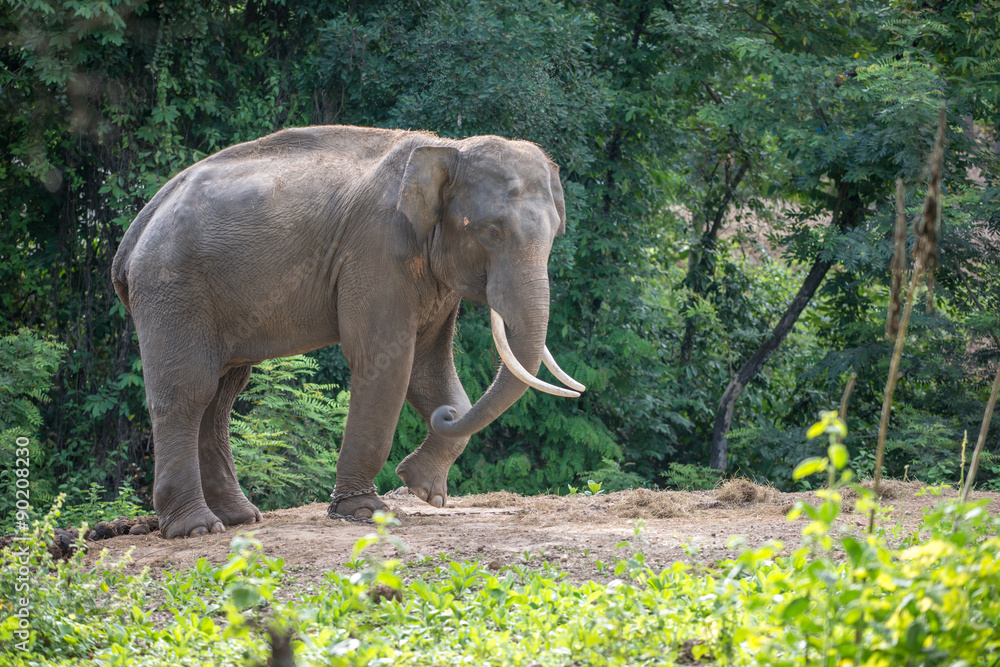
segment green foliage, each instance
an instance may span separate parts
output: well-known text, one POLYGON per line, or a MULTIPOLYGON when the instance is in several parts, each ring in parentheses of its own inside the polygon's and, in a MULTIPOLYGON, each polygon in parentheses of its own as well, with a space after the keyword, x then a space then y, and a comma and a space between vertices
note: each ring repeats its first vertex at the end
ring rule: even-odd
MULTIPOLYGON (((789 550, 777 540, 706 567, 677 562, 656 573, 647 565, 642 521, 635 522, 632 537, 616 545, 624 551, 611 581, 574 583, 548 564, 537 569, 513 565, 495 573, 476 561, 444 562, 422 575, 400 577, 407 566, 379 556, 386 542, 405 555, 405 547, 391 536, 392 517, 377 514, 376 532, 358 540, 351 555, 357 571, 347 575, 334 571, 305 589, 281 559, 268 556, 251 536, 235 536, 227 561, 214 566, 204 557, 192 568, 170 573, 154 582, 147 572, 125 574, 126 561, 86 566, 81 552, 64 563, 53 563, 40 536, 49 534, 58 506, 26 541, 0 553, 0 596, 13 602, 23 595, 31 611, 31 632, 22 639, 13 614, 0 624, 0 652, 6 663, 146 665, 267 663, 272 657, 265 636, 275 646, 287 639, 298 665, 455 664, 517 664, 672 665, 703 661, 727 665, 874 664, 980 664, 982 656, 1000 652, 1000 519, 987 513, 983 503, 943 502, 926 514, 919 528, 895 547, 882 532, 861 537, 837 530, 842 490, 848 481, 847 454, 840 442, 847 428, 830 412, 809 433, 828 436, 827 456, 800 463, 794 476, 826 474, 826 488, 817 494, 820 503, 798 502, 789 517, 806 516, 802 545, 789 550), (17 593, 20 559, 28 561, 33 585, 17 593)), ((861 495, 860 510, 873 500, 861 495)))
POLYGON ((37 405, 50 402, 49 390, 55 373, 66 353, 66 346, 55 341, 50 337, 43 337, 25 328, 20 328, 16 334, 0 337, 0 440, 6 448, 18 437, 27 437, 37 441, 39 429, 43 426, 43 419, 37 405))
MULTIPOLYGON (((602 483, 589 479, 586 483, 585 487, 583 491, 583 495, 589 497, 600 495, 604 492, 602 483)), ((567 489, 570 495, 576 495, 580 492, 580 487, 575 487, 568 484, 567 489)))
MULTIPOLYGON (((996 222, 982 212, 980 198, 990 193, 971 186, 954 188, 949 194, 940 246, 944 264, 938 275, 934 312, 915 309, 901 363, 886 452, 886 475, 899 478, 905 474, 929 483, 957 483, 961 474, 961 443, 966 432, 978 432, 989 384, 985 379, 994 372, 999 350, 994 331, 980 326, 994 320, 1000 287, 990 261, 983 260, 997 252, 994 233, 996 222)), ((871 437, 877 432, 880 405, 891 348, 883 337, 888 296, 886 290, 886 250, 865 256, 859 255, 828 288, 829 297, 821 303, 818 315, 836 325, 822 330, 822 344, 830 349, 816 365, 801 375, 800 384, 820 388, 799 405, 804 413, 824 407, 822 396, 826 394, 827 407, 842 390, 848 375, 857 371, 858 381, 849 413, 855 438, 848 440, 861 474, 869 473, 866 449, 873 449, 871 437)), ((873 208, 871 235, 884 237, 892 226, 892 201, 886 201, 873 208)), ((923 194, 916 192, 908 197, 908 212, 915 214, 923 194)), ((995 484, 992 468, 982 483, 995 484)))
POLYGON ((663 476, 666 487, 684 491, 693 491, 713 489, 717 486, 722 476, 720 471, 694 464, 674 463, 669 464, 667 471, 663 476))
MULTIPOLYGON (((552 301, 548 345, 564 367, 591 388, 577 401, 529 393, 473 441, 449 479, 453 492, 558 490, 612 461, 647 484, 665 484, 677 471, 670 464, 703 465, 722 389, 774 326, 801 281, 802 267, 820 257, 835 262, 825 285, 777 354, 740 397, 733 424, 761 434, 734 442, 734 467, 788 487, 788 462, 813 454, 795 426, 836 402, 852 369, 860 374, 848 444, 861 464, 886 349, 879 337, 885 294, 891 183, 900 174, 916 199, 934 115, 945 100, 950 122, 938 314, 912 326, 923 345, 909 345, 898 403, 914 410, 892 425, 894 442, 911 444, 918 424, 937 424, 934 438, 889 456, 894 471, 911 464, 942 480, 983 402, 982 370, 998 358, 997 154, 989 148, 998 124, 996 2, 921 3, 690 0, 596 2, 403 0, 375 3, 266 0, 235 5, 174 0, 153 4, 26 1, 0 14, 2 45, 0 149, 0 334, 26 327, 51 333, 71 352, 61 362, 52 402, 40 411, 46 444, 39 494, 47 500, 60 488, 77 504, 96 483, 112 497, 124 481, 148 499, 152 470, 150 428, 134 331, 106 276, 127 224, 158 188, 185 166, 226 146, 285 127, 327 123, 427 129, 452 138, 488 133, 536 141, 560 164, 567 205, 568 233, 556 241, 550 263, 552 301), (831 223, 841 187, 848 188, 840 206, 855 213, 844 229, 831 223)), ((309 481, 281 466, 290 429, 261 422, 241 442, 282 487, 327 488, 334 444, 314 456, 309 481)), ((456 365, 471 398, 488 387, 497 366, 483 308, 468 303, 460 323, 456 365)), ((391 469, 424 437, 423 421, 407 407, 390 461, 376 479, 382 489, 400 483, 391 469)), ((347 388, 346 365, 336 352, 320 350, 321 382, 347 388)), ((983 484, 1000 479, 986 467, 983 484)))
POLYGON ((5 491, 0 497, 0 529, 11 529, 16 500, 14 492, 15 469, 24 470, 30 483, 30 498, 36 506, 50 504, 54 499, 57 480, 49 466, 52 456, 51 442, 42 439, 43 418, 38 406, 51 402, 50 390, 56 370, 66 355, 66 346, 23 328, 15 334, 0 337, 0 458, 4 463, 0 473, 0 487, 5 491), (17 449, 27 450, 27 456, 16 456, 17 449))
POLYGON ((231 443, 238 477, 250 500, 264 511, 324 500, 333 486, 339 445, 347 410, 348 394, 342 391, 335 399, 328 395, 335 387, 309 382, 319 366, 315 359, 301 355, 265 361, 255 367, 247 387, 241 395, 243 403, 250 406, 246 412, 234 411, 231 426, 231 443))
POLYGON ((582 473, 578 477, 581 481, 586 480, 589 487, 596 484, 598 489, 602 489, 607 492, 611 492, 642 487, 646 482, 646 478, 633 470, 624 469, 623 465, 614 459, 604 458, 600 467, 594 470, 582 473))
POLYGON ((33 661, 51 664, 86 664, 96 651, 116 642, 140 641, 154 628, 143 609, 151 582, 147 569, 137 574, 127 574, 128 556, 116 562, 102 554, 94 566, 85 562, 85 544, 81 535, 74 555, 65 561, 54 561, 47 549, 54 528, 58 523, 63 496, 59 495, 50 511, 19 541, 0 551, 0 594, 5 606, 4 620, 0 625, 0 653, 5 664, 26 665, 33 661), (27 611, 24 626, 30 627, 30 636, 23 635, 19 617, 15 615, 21 608, 27 611))
POLYGON ((141 505, 132 488, 127 482, 119 487, 116 499, 109 501, 104 500, 105 490, 94 482, 88 490, 84 502, 68 506, 60 512, 61 525, 70 526, 76 526, 85 523, 92 527, 102 521, 111 521, 122 516, 133 517, 147 514, 148 510, 141 505))

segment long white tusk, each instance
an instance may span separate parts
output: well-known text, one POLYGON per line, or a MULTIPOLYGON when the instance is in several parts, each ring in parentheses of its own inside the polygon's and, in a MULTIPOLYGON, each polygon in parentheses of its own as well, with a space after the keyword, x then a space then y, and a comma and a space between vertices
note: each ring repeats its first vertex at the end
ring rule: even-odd
POLYGON ((543 348, 543 361, 545 365, 553 375, 568 387, 579 392, 584 392, 586 389, 585 385, 577 381, 559 367, 547 346, 543 348))
POLYGON ((505 335, 505 324, 501 315, 491 308, 491 326, 495 344, 502 360, 512 374, 526 384, 543 392, 564 397, 576 397, 581 396, 579 392, 552 385, 533 376, 521 365, 512 352, 505 335))

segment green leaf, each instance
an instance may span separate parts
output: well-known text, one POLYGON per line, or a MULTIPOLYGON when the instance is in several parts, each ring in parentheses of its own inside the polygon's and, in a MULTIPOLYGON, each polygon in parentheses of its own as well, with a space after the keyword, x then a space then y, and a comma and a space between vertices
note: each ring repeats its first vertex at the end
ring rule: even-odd
POLYGON ((845 446, 839 443, 835 443, 829 447, 828 452, 829 459, 838 470, 842 470, 847 465, 848 459, 848 451, 845 446))
POLYGON ((808 609, 811 600, 807 597, 800 597, 793 600, 782 610, 781 617, 784 620, 788 620, 800 615, 808 609))
POLYGON ((239 608, 244 610, 249 608, 256 604, 260 599, 260 594, 256 589, 241 582, 233 584, 230 588, 230 596, 234 604, 239 608))
POLYGON ((793 480, 799 480, 815 473, 825 471, 829 462, 827 458, 812 457, 804 460, 796 466, 793 472, 793 480))
POLYGON ((812 439, 824 433, 827 425, 826 421, 819 421, 821 422, 814 423, 808 430, 806 435, 807 439, 812 439))
POLYGON ((863 545, 855 538, 850 536, 845 536, 842 540, 842 542, 844 549, 851 561, 852 565, 857 566, 861 564, 863 559, 864 549, 863 545))

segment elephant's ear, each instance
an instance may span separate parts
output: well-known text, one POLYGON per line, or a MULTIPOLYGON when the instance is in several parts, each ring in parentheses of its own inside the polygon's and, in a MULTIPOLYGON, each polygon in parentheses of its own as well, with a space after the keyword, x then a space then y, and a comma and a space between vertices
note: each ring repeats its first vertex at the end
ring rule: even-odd
POLYGON ((550 173, 550 189, 559 219, 559 225, 557 229, 556 236, 561 235, 565 233, 566 227, 566 217, 564 196, 559 174, 559 166, 549 161, 548 165, 550 173))
POLYGON ((454 147, 431 146, 423 146, 412 149, 405 169, 399 195, 397 209, 405 215, 413 227, 419 244, 423 243, 430 234, 440 218, 443 205, 443 191, 453 172, 459 151, 454 147))

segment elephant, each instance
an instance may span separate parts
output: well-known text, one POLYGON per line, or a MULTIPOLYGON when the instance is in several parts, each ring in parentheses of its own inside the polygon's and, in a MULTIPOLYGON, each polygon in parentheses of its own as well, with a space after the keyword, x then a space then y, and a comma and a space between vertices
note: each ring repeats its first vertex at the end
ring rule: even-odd
POLYGON ((143 208, 126 231, 112 264, 113 287, 135 323, 154 441, 153 502, 163 537, 200 536, 263 518, 239 487, 230 446, 229 425, 232 408, 254 365, 267 359, 298 354, 339 342, 349 366, 351 395, 328 514, 365 520, 386 507, 372 482, 388 458, 400 410, 407 399, 428 424, 428 437, 395 470, 414 495, 439 508, 447 503, 447 473, 474 433, 498 417, 530 387, 573 398, 586 388, 559 368, 545 345, 549 304, 548 259, 555 236, 565 232, 566 216, 559 169, 536 144, 485 135, 450 141, 430 132, 337 126, 289 128, 220 151, 188 167, 165 184, 143 208), (501 362, 493 383, 473 405, 456 374, 452 350, 456 320, 462 298, 490 305, 492 331, 501 362), (543 362, 568 389, 535 378, 543 362))

